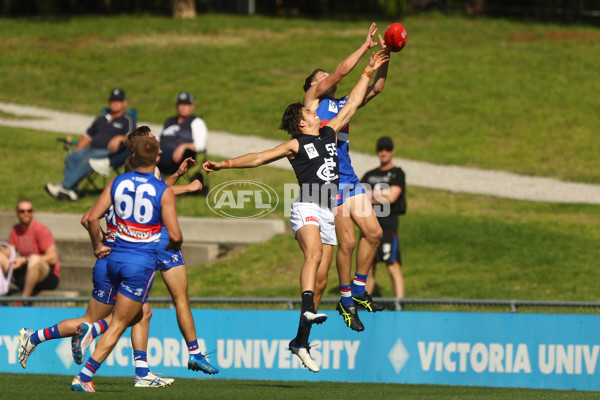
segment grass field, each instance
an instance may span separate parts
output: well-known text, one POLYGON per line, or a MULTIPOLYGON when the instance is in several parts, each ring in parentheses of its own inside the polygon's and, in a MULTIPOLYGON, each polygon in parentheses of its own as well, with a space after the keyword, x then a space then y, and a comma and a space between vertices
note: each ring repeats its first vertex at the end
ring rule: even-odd
MULTIPOLYGON (((497 19, 475 19, 428 14, 402 19, 408 31, 408 44, 401 53, 392 55, 388 82, 383 93, 353 119, 352 150, 373 153, 375 138, 384 133, 397 137, 401 156, 435 163, 474 166, 586 182, 600 182, 597 158, 600 148, 597 136, 600 83, 594 71, 600 46, 600 30, 590 26, 545 24, 497 19)), ((301 99, 303 79, 318 66, 330 71, 364 41, 370 21, 318 21, 298 18, 256 17, 204 14, 191 21, 141 15, 108 17, 85 16, 60 19, 21 18, 0 20, 0 51, 4 56, 0 69, 0 100, 94 114, 105 104, 107 93, 113 86, 124 86, 131 106, 137 108, 141 120, 161 123, 174 112, 173 100, 179 90, 190 90, 197 98, 197 113, 204 117, 210 129, 282 139, 286 135, 277 129, 285 105, 301 99)), ((348 92, 362 70, 365 60, 340 84, 340 94, 348 92)), ((391 21, 377 21, 381 32, 391 21)))
MULTIPOLYGON (((177 379, 171 387, 155 389, 132 388, 132 378, 118 378, 96 377, 94 381, 98 392, 94 397, 116 399, 174 399, 199 398, 215 400, 220 399, 241 399, 296 400, 317 399, 338 400, 369 399, 386 400, 409 399, 434 399, 438 400, 463 399, 483 400, 488 399, 543 399, 547 400, 560 399, 592 399, 600 397, 598 393, 500 388, 462 387, 427 385, 414 385, 324 382, 296 382, 206 379, 191 380, 187 379, 177 379)), ((45 396, 59 398, 66 396, 83 396, 79 394, 70 394, 70 376, 50 375, 0 374, 0 385, 3 400, 16 400, 39 397, 41 388, 45 396)))

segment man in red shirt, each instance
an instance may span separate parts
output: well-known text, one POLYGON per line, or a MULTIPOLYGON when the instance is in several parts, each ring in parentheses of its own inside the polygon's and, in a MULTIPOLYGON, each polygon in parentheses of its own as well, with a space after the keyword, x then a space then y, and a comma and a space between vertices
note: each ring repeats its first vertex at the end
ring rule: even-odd
POLYGON ((42 223, 33 219, 33 204, 29 199, 23 198, 18 201, 16 211, 19 222, 12 228, 8 242, 15 247, 19 254, 16 258, 13 265, 13 280, 21 290, 21 296, 30 296, 42 290, 53 290, 59 285, 60 269, 56 245, 49 229, 42 223))

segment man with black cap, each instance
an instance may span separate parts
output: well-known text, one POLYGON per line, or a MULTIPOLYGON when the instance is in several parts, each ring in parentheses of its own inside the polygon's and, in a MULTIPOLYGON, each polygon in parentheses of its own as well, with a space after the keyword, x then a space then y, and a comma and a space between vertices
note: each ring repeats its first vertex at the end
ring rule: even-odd
POLYGON ((207 138, 207 128, 205 123, 202 118, 198 117, 193 113, 195 108, 194 99, 191 93, 187 92, 180 92, 176 98, 176 103, 177 115, 167 119, 163 125, 163 129, 157 137, 159 141, 162 152, 158 167, 164 174, 171 174, 175 172, 183 160, 189 157, 196 158, 196 153, 205 151, 207 138))
POLYGON ((383 236, 372 265, 369 271, 366 290, 372 293, 375 285, 375 267, 378 262, 385 262, 392 282, 395 297, 400 298, 404 297, 404 281, 400 267, 402 265, 399 240, 397 235, 398 223, 398 217, 406 212, 405 181, 405 174, 403 170, 393 164, 394 146, 392 139, 388 137, 382 137, 377 140, 376 150, 380 163, 380 167, 367 172, 360 181, 366 186, 378 219, 383 231, 383 236))
POLYGON ((44 188, 54 199, 77 201, 79 198, 78 183, 93 171, 89 163, 90 159, 106 157, 121 150, 125 139, 126 135, 136 128, 135 118, 126 112, 127 103, 125 92, 118 87, 110 91, 109 100, 109 112, 98 116, 78 141, 75 150, 65 157, 64 180, 58 184, 47 183, 44 188))

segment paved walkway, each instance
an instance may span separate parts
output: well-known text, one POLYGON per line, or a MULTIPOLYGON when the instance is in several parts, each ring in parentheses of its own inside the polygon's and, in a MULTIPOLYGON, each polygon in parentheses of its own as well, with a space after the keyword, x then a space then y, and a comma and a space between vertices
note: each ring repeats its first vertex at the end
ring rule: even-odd
MULTIPOLYGON (((522 200, 570 203, 600 204, 600 185, 567 182, 554 179, 519 175, 505 172, 452 166, 443 166, 400 158, 396 158, 395 163, 403 168, 407 175, 407 185, 416 186, 460 192, 495 196, 522 200)), ((70 113, 29 106, 0 102, 0 110, 17 115, 34 117, 37 119, 20 119, 0 118, 0 125, 79 135, 85 131, 95 116, 70 113)), ((225 132, 209 131, 208 144, 209 154, 225 157, 232 157, 246 153, 261 151, 279 144, 279 141, 249 136, 237 135, 225 132)), ((378 165, 378 159, 374 156, 351 152, 351 156, 355 170, 360 177, 364 172, 378 165)), ((286 160, 280 160, 271 165, 279 168, 292 169, 286 160)), ((140 122, 139 125, 148 125, 155 132, 161 129, 160 125, 140 122)))

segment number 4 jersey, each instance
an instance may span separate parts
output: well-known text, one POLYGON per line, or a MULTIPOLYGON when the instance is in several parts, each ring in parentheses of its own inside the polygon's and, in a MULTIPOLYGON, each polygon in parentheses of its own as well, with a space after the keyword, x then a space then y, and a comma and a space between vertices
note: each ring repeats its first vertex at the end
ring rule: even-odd
POLYGON ((153 173, 142 173, 134 170, 116 177, 111 188, 111 195, 116 219, 117 233, 108 260, 154 266, 156 262, 156 255, 159 249, 159 243, 162 221, 161 199, 167 186, 164 182, 156 178, 153 173))

